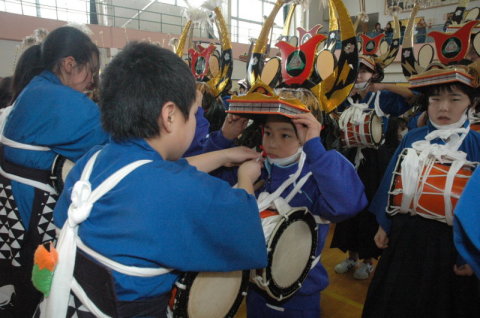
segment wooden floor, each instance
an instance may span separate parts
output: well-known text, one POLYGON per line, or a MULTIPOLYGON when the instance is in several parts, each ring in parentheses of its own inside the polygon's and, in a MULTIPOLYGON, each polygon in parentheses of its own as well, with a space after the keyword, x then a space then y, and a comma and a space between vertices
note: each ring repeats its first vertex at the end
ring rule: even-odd
MULTIPOLYGON (((347 256, 339 250, 329 248, 334 228, 332 224, 325 247, 322 253, 322 261, 329 274, 330 284, 321 294, 321 298, 322 318, 360 318, 366 294, 371 278, 367 280, 357 280, 353 278, 353 271, 346 274, 336 274, 333 269, 335 265, 342 261, 347 256)), ((246 318, 246 313, 245 304, 242 304, 235 318, 246 318)))

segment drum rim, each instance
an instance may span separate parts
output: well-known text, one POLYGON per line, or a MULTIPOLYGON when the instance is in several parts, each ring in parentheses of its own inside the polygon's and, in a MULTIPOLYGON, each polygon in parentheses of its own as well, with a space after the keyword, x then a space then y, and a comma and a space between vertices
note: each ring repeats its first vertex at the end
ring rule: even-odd
POLYGON ((50 179, 52 185, 57 192, 57 193, 61 193, 64 187, 64 183, 61 176, 63 165, 66 162, 67 158, 63 156, 58 154, 59 155, 56 155, 52 164, 50 179))
POLYGON ((316 222, 313 216, 309 210, 301 208, 303 209, 297 209, 288 214, 288 221, 283 217, 274 230, 275 235, 271 237, 268 243, 268 249, 269 251, 267 255, 268 261, 267 267, 263 269, 263 274, 265 281, 269 281, 269 285, 265 287, 265 292, 271 297, 277 300, 284 300, 292 296, 300 288, 299 284, 305 280, 311 268, 311 266, 315 257, 310 257, 307 261, 305 269, 300 276, 294 283, 287 287, 279 287, 272 276, 271 268, 273 256, 273 252, 279 240, 278 235, 284 232, 288 225, 294 222, 301 220, 307 223, 313 238, 313 243, 311 247, 310 255, 315 256, 316 249, 318 244, 318 235, 316 222), (306 218, 299 219, 301 215, 306 215, 306 218))
MULTIPOLYGON (((179 288, 175 285, 173 289, 176 294, 173 301, 173 305, 171 309, 174 318, 176 317, 189 318, 187 305, 189 300, 190 295, 190 291, 193 282, 197 276, 201 272, 185 272, 178 280, 179 283, 185 286, 185 289, 179 288)), ((247 292, 249 281, 249 270, 242 270, 242 279, 239 292, 234 302, 230 308, 225 318, 233 318, 237 312, 247 292)))

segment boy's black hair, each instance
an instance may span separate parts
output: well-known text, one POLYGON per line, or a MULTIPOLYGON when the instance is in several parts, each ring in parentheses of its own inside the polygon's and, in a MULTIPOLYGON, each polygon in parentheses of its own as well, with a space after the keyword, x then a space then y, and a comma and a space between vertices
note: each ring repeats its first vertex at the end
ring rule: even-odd
POLYGON ((457 88, 469 97, 471 103, 470 107, 475 107, 479 98, 480 94, 477 89, 458 82, 448 83, 422 87, 414 89, 422 94, 420 98, 419 96, 420 111, 426 111, 428 107, 429 101, 429 97, 436 94, 446 91, 451 93, 453 88, 457 88))
POLYGON ((9 76, 0 80, 0 108, 4 108, 10 105, 10 103, 12 96, 12 78, 13 77, 9 76))
POLYGON ((184 116, 188 120, 190 110, 196 96, 195 80, 188 67, 183 60, 172 52, 152 44, 141 42, 134 42, 127 45, 109 64, 102 74, 100 90, 100 104, 104 129, 111 134, 114 139, 119 140, 131 138, 149 138, 161 135, 158 120, 165 103, 172 102, 176 105, 184 116))
POLYGON ((79 65, 85 65, 90 62, 93 67, 97 67, 99 62, 99 51, 97 47, 88 36, 83 32, 73 27, 65 26, 56 29, 49 33, 42 44, 42 60, 45 70, 55 71, 62 59, 71 55, 79 65), (96 58, 96 63, 94 60, 96 58))
POLYGON ((20 57, 16 65, 12 81, 12 98, 11 102, 13 103, 17 98, 23 89, 34 77, 42 72, 44 68, 41 59, 41 48, 40 44, 35 44, 25 50, 20 57))

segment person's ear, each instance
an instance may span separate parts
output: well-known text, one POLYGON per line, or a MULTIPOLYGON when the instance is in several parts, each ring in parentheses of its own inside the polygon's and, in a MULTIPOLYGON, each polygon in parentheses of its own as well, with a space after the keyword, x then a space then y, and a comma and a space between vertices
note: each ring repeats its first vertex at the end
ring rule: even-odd
POLYGON ((62 60, 61 65, 62 69, 68 74, 70 74, 73 70, 76 65, 76 63, 75 58, 74 58, 71 56, 67 56, 62 60))
POLYGON ((162 128, 168 133, 172 132, 174 123, 177 118, 175 118, 178 112, 177 113, 176 105, 172 102, 166 102, 163 107, 160 116, 161 129, 162 128))

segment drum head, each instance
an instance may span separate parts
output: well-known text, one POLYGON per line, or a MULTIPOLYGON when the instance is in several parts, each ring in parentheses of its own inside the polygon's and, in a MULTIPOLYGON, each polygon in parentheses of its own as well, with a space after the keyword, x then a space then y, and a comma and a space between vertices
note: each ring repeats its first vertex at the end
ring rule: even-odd
POLYGON ((309 230, 308 224, 299 220, 287 227, 279 239, 272 257, 272 275, 279 286, 284 288, 296 283, 304 270, 308 262, 312 245, 312 234, 309 230))
POLYGON ((181 284, 186 286, 185 290, 179 289, 177 290, 173 314, 174 317, 195 318, 213 318, 234 317, 246 293, 248 282, 248 271, 235 271, 233 272, 215 272, 189 273, 182 279, 181 284))
POLYGON ((316 222, 310 212, 305 208, 293 210, 287 214, 288 218, 281 219, 272 233, 268 243, 268 248, 271 252, 268 253, 269 262, 268 266, 264 271, 265 278, 269 283, 266 291, 269 296, 277 300, 283 300, 293 295, 301 286, 301 284, 307 276, 314 258, 317 242, 316 222))
POLYGON ((371 127, 370 128, 371 133, 372 141, 375 145, 379 145, 381 142, 383 138, 383 122, 382 118, 379 117, 374 114, 372 114, 372 118, 370 123, 371 127))

